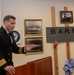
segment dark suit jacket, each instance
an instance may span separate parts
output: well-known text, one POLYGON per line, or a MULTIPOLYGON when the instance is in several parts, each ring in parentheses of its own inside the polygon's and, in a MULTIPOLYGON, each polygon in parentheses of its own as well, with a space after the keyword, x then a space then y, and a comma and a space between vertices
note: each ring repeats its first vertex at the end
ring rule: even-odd
POLYGON ((20 53, 24 53, 24 47, 21 48, 17 46, 12 36, 12 33, 11 36, 13 40, 13 43, 11 43, 11 41, 6 31, 2 26, 0 29, 0 69, 2 69, 8 65, 13 65, 12 58, 12 52, 17 53, 22 52, 20 53), (20 52, 20 50, 21 50, 21 51, 20 52))

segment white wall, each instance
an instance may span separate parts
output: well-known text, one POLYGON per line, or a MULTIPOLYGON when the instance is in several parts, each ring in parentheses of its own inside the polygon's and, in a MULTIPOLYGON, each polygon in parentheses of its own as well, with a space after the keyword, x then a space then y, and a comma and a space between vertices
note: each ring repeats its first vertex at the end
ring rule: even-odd
MULTIPOLYGON (((32 55, 18 54, 20 55, 16 54, 13 54, 13 57, 14 65, 17 66, 21 65, 27 62, 41 58, 48 56, 52 56, 52 58, 53 62, 52 63, 54 62, 53 57, 53 44, 49 43, 46 43, 46 27, 50 27, 48 26, 52 27, 51 12, 51 6, 55 6, 56 12, 56 25, 59 27, 65 26, 64 24, 60 24, 60 20, 59 20, 60 18, 59 11, 64 10, 65 5, 67 7, 69 8, 67 9, 74 12, 74 3, 72 2, 51 2, 47 0, 43 1, 45 0, 36 0, 38 1, 34 0, 2 0, 2 4, 1 8, 2 12, 1 10, 2 14, 1 12, 2 20, 4 16, 9 14, 13 15, 17 18, 16 23, 16 28, 21 28, 22 34, 22 38, 21 36, 22 40, 22 44, 19 46, 23 46, 25 45, 25 41, 24 37, 25 39, 24 32, 24 19, 42 19, 43 35, 44 52, 43 54, 36 54, 32 55)), ((65 65, 66 55, 66 43, 59 43, 58 46, 58 55, 59 71, 59 75, 65 75, 63 69, 64 63, 65 65)), ((72 43, 74 42, 70 43, 71 55, 72 58, 74 58, 74 43, 72 43)), ((69 24, 72 26, 74 26, 74 22, 73 24, 69 24)), ((53 67, 53 75, 54 73, 54 65, 53 67)))

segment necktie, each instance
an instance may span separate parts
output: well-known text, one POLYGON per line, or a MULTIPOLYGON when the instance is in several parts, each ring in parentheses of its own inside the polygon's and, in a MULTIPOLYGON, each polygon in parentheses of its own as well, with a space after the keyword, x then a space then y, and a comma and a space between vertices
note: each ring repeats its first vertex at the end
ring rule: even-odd
POLYGON ((13 40, 9 32, 8 36, 11 43, 13 43, 13 40))

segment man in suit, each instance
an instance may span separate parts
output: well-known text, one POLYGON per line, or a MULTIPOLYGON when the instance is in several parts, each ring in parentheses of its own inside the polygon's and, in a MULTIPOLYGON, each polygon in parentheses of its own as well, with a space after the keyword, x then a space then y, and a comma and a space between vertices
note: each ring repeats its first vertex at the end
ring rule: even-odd
POLYGON ((12 52, 20 54, 18 53, 26 53, 26 51, 28 51, 32 49, 34 46, 35 48, 35 44, 26 44, 26 47, 19 47, 17 46, 13 37, 13 36, 12 32, 15 26, 16 20, 16 18, 15 17, 11 15, 6 15, 8 16, 5 16, 3 21, 4 25, 0 28, 0 75, 6 75, 6 71, 10 73, 12 75, 16 74, 15 73, 15 69, 13 65, 12 58, 12 52))

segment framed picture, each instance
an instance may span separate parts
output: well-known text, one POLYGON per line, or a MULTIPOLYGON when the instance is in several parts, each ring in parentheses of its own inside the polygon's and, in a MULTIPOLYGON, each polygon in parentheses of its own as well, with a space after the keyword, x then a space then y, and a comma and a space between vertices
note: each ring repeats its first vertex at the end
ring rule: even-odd
POLYGON ((12 31, 14 38, 15 42, 18 42, 20 39, 20 35, 18 31, 12 31))
POLYGON ((61 23, 73 23, 73 12, 71 11, 60 11, 61 21, 61 23))
POLYGON ((42 34, 42 19, 25 19, 25 35, 28 36, 41 36, 42 34))
POLYGON ((36 38, 32 37, 34 38, 25 38, 25 44, 30 43, 31 44, 35 44, 35 47, 31 49, 33 50, 27 51, 27 54, 34 54, 43 53, 43 38, 41 37, 34 37, 36 38))

